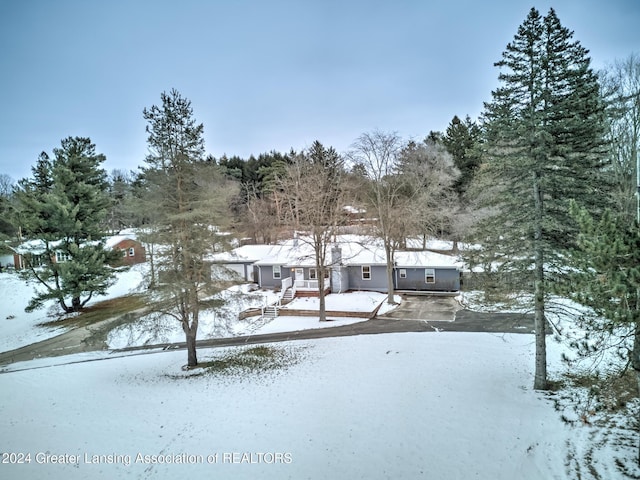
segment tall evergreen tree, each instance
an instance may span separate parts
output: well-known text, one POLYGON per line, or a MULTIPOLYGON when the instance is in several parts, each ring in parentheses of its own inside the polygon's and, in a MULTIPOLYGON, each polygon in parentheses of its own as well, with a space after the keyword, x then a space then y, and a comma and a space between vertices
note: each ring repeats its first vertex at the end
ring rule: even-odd
POLYGON ((96 153, 95 146, 89 138, 69 137, 61 141, 61 148, 54 149, 54 161, 50 160, 46 153, 41 154, 36 165, 32 170, 34 177, 21 180, 16 193, 19 222, 25 235, 32 240, 39 240, 36 263, 34 254, 27 249, 24 253, 26 264, 22 273, 25 278, 36 282, 45 289, 39 290, 29 304, 28 310, 39 308, 49 299, 56 300, 65 312, 73 312, 81 310, 94 294, 104 294, 113 281, 114 271, 106 264, 115 258, 115 252, 106 252, 103 242, 103 227, 109 201, 106 195, 106 173, 100 166, 105 160, 104 155, 96 153))
POLYGON ((481 158, 476 148, 481 138, 481 128, 467 115, 463 122, 459 117, 454 116, 449 125, 442 140, 447 150, 453 157, 454 164, 460 172, 460 175, 456 181, 454 187, 457 193, 461 196, 465 193, 475 174, 481 162, 481 158))
POLYGON ((218 231, 227 218, 226 211, 230 192, 217 165, 204 161, 203 125, 196 122, 190 102, 174 89, 170 92, 161 94, 162 105, 143 110, 147 126, 149 152, 144 170, 148 207, 154 211, 148 240, 158 246, 155 255, 155 267, 158 277, 155 285, 160 301, 156 304, 163 314, 174 317, 179 321, 186 336, 188 363, 190 367, 197 365, 196 338, 201 310, 211 295, 217 291, 219 283, 212 280, 212 273, 204 257, 221 241, 218 231))
POLYGON ((499 273, 507 271, 528 282, 502 283, 502 291, 530 290, 533 294, 533 309, 535 313, 536 351, 534 389, 547 388, 546 359, 546 310, 551 286, 565 266, 568 252, 575 247, 577 227, 569 215, 569 200, 574 199, 591 212, 602 210, 607 182, 602 174, 604 165, 604 112, 597 79, 591 68, 587 52, 578 42, 572 40, 573 33, 561 25, 553 9, 543 19, 536 9, 532 9, 496 65, 501 69, 499 77, 501 84, 492 94, 492 101, 485 105, 486 154, 481 170, 481 204, 492 209, 493 213, 477 225, 476 237, 483 247, 474 259, 485 264, 499 263, 499 273))

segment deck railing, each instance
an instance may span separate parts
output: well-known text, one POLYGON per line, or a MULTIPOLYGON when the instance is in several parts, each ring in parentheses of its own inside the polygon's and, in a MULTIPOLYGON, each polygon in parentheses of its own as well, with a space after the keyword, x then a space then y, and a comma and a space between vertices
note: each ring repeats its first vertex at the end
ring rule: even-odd
POLYGON ((318 280, 295 280, 294 284, 296 288, 305 289, 318 289, 319 285, 318 284, 318 280))

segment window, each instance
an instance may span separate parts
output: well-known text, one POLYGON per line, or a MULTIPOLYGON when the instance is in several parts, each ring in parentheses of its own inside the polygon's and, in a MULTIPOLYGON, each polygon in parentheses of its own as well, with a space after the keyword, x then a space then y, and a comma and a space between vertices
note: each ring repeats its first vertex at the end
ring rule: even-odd
POLYGON ((369 266, 363 266, 361 267, 362 275, 362 279, 365 280, 370 280, 371 278, 371 267, 369 266))
POLYGON ((276 279, 280 279, 281 277, 281 266, 279 265, 274 265, 273 268, 273 278, 276 279))
POLYGON ((317 280, 317 269, 315 268, 310 268, 309 271, 309 279, 312 280, 317 280))
POLYGON ((426 270, 425 268, 425 282, 429 284, 435 283, 435 271, 436 270, 427 268, 426 270))
POLYGON ((41 255, 30 254, 26 254, 23 258, 25 266, 26 265, 28 265, 32 267, 36 267, 44 265, 44 257, 41 255))
POLYGON ((55 254, 56 258, 56 263, 61 263, 66 262, 71 260, 71 256, 66 252, 57 251, 55 254))
POLYGON ((124 249, 122 251, 122 256, 125 257, 127 256, 127 251, 128 250, 124 249))
POLYGON ((399 273, 400 278, 407 278, 407 270, 405 269, 401 269, 400 268, 399 273))
POLYGON ((130 257, 136 256, 135 255, 135 251, 134 247, 130 247, 132 248, 129 248, 128 253, 130 257))

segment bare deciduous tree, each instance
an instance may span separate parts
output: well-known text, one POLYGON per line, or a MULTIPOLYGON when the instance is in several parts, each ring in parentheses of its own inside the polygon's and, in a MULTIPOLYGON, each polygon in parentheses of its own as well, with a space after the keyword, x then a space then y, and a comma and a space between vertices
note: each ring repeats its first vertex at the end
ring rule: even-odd
POLYGON ((388 294, 388 303, 395 304, 393 277, 394 258, 395 252, 406 237, 407 233, 411 230, 415 219, 415 207, 406 195, 407 185, 398 174, 399 170, 399 158, 402 147, 402 139, 394 132, 387 133, 376 130, 370 133, 363 134, 355 141, 349 154, 353 167, 364 173, 369 182, 366 188, 366 201, 369 212, 375 217, 374 226, 374 235, 383 242, 386 259, 388 294))
POLYGON ((428 140, 419 144, 412 142, 401 151, 399 172, 407 186, 405 192, 412 214, 408 219, 414 224, 410 234, 421 234, 423 238, 423 248, 426 248, 426 238, 430 236, 441 236, 445 233, 451 234, 457 213, 459 209, 454 184, 460 173, 454 164, 453 158, 446 150, 442 144, 428 140))
POLYGON ((626 216, 627 220, 631 222, 639 216, 640 202, 636 197, 637 188, 640 184, 637 169, 638 156, 640 151, 640 55, 632 54, 627 58, 608 67, 600 76, 604 89, 609 100, 608 114, 609 120, 609 138, 611 146, 611 172, 614 177, 614 196, 617 206, 617 210, 626 216))
POLYGON ((326 321, 325 294, 325 282, 328 277, 330 246, 338 228, 345 219, 342 208, 344 204, 343 198, 344 194, 343 181, 344 170, 342 159, 333 148, 325 148, 317 140, 308 151, 294 157, 285 174, 279 178, 279 197, 281 201, 281 212, 280 223, 303 233, 297 241, 306 242, 313 248, 320 300, 319 311, 320 321, 326 321))

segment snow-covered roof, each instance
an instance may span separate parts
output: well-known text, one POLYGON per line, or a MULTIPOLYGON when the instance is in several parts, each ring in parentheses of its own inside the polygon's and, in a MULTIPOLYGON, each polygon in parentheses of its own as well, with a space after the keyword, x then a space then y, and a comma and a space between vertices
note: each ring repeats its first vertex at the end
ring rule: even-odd
MULTIPOLYGON (((21 255, 27 254, 38 255, 43 255, 46 251, 46 243, 40 239, 33 239, 23 243, 12 249, 17 253, 21 255)), ((136 240, 135 234, 129 233, 121 234, 103 238, 105 249, 114 247, 121 242, 128 239, 132 240, 136 240)), ((55 250, 62 244, 63 240, 49 241, 49 250, 55 250)), ((94 241, 95 242, 86 242, 85 245, 95 244, 98 242, 94 241)))
POLYGON ((463 264, 457 257, 437 253, 428 251, 411 251, 407 252, 404 251, 395 253, 395 262, 396 266, 402 268, 406 267, 425 266, 436 268, 461 268, 463 264))
MULTIPOLYGON (((247 245, 213 256, 214 261, 230 263, 254 263, 259 266, 276 265, 291 267, 315 266, 315 259, 313 247, 303 236, 297 239, 292 239, 273 245, 247 245)), ((337 247, 341 248, 341 264, 349 266, 370 265, 386 266, 386 255, 379 239, 353 235, 336 236, 330 248, 337 247)), ((462 265, 457 257, 426 251, 395 252, 396 266, 403 267, 422 266, 438 268, 458 268, 462 265)), ((331 265, 332 261, 331 252, 327 252, 326 265, 331 265)))
MULTIPOLYGON (((35 239, 24 242, 16 247, 12 248, 15 252, 21 255, 27 254, 38 255, 45 253, 46 249, 46 245, 44 241, 40 239, 35 239)), ((55 248, 61 242, 50 242, 51 247, 55 248)))
POLYGON ((128 240, 132 240, 137 241, 136 236, 128 234, 126 235, 121 234, 119 235, 111 236, 105 238, 105 248, 113 248, 117 245, 123 241, 128 240))
POLYGON ((217 263, 253 263, 270 255, 271 250, 275 247, 272 245, 257 244, 259 245, 246 245, 235 248, 233 250, 217 253, 209 256, 208 259, 217 263))
POLYGON ((312 246, 303 240, 295 239, 291 239, 273 246, 266 256, 254 263, 258 265, 277 265, 300 266, 315 266, 315 261, 314 252, 312 246))

